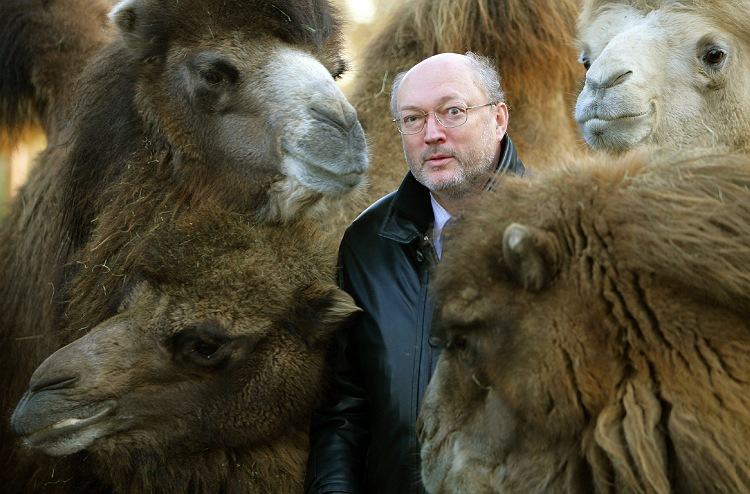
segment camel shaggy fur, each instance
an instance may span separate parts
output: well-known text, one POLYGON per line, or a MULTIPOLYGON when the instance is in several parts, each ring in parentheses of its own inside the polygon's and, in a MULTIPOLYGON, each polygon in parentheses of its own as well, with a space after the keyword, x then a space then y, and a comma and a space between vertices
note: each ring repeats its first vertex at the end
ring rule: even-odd
POLYGON ((42 486, 57 481, 54 467, 37 477, 35 464, 26 462, 9 427, 9 415, 22 395, 35 368, 54 351, 116 314, 115 298, 124 280, 107 275, 112 267, 131 277, 139 259, 131 252, 148 230, 162 223, 179 222, 196 208, 210 203, 228 214, 248 215, 248 223, 276 225, 283 230, 285 222, 331 214, 343 198, 361 185, 366 166, 366 142, 355 112, 332 79, 343 71, 337 16, 325 0, 260 2, 249 0, 198 1, 124 0, 107 16, 108 5, 90 1, 7 0, 0 6, 0 123, 8 135, 34 121, 43 126, 49 143, 0 228, 0 465, 0 484, 30 478, 42 486), (74 281, 84 269, 95 269, 99 276, 83 288, 74 281), (82 303, 91 291, 101 291, 107 297, 97 309, 82 303))
POLYGON ((559 161, 560 157, 584 147, 578 138, 577 126, 570 115, 582 70, 575 64, 574 35, 578 4, 577 0, 556 1, 553 9, 547 0, 417 0, 402 3, 387 17, 365 49, 350 99, 357 109, 370 142, 372 158, 369 174, 371 184, 368 197, 374 200, 395 189, 403 178, 406 171, 399 134, 391 119, 389 103, 391 85, 396 74, 409 68, 423 59, 440 52, 465 52, 469 50, 494 59, 501 75, 510 111, 509 134, 513 139, 524 162, 536 170, 559 161))
POLYGON ((129 249, 130 264, 114 258, 106 269, 86 259, 71 292, 81 295, 69 308, 68 334, 85 333, 79 325, 101 320, 88 333, 49 356, 34 373, 28 389, 12 416, 12 426, 28 446, 51 455, 70 455, 86 450, 84 462, 81 455, 55 460, 47 471, 37 462, 33 480, 17 475, 5 488, 47 491, 46 485, 55 478, 65 479, 73 492, 301 492, 306 459, 309 413, 319 397, 327 337, 356 309, 350 297, 333 285, 333 255, 320 249, 315 227, 297 221, 282 228, 255 223, 220 209, 195 209, 175 222, 161 222, 142 234, 129 249), (116 291, 107 292, 105 278, 116 291))
POLYGON ((585 139, 590 146, 612 152, 620 152, 646 145, 667 146, 682 148, 692 146, 723 146, 739 150, 750 149, 750 86, 746 83, 750 75, 750 2, 723 0, 586 0, 579 21, 580 60, 587 68, 585 83, 576 103, 575 117, 581 127, 585 139))
POLYGON ((508 179, 449 235, 434 287, 440 301, 434 336, 445 347, 426 395, 418 429, 422 446, 422 474, 430 493, 463 492, 747 492, 750 488, 750 291, 750 164, 747 155, 696 154, 678 159, 644 155, 572 167, 530 179, 508 179))

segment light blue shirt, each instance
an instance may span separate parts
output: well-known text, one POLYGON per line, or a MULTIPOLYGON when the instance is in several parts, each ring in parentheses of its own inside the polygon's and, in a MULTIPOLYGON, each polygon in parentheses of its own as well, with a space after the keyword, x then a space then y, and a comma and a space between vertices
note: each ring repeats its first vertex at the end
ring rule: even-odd
POLYGON ((438 203, 432 193, 430 193, 431 204, 432 206, 434 218, 433 233, 433 245, 438 258, 439 260, 442 255, 442 232, 444 227, 448 220, 450 220, 452 216, 438 203))

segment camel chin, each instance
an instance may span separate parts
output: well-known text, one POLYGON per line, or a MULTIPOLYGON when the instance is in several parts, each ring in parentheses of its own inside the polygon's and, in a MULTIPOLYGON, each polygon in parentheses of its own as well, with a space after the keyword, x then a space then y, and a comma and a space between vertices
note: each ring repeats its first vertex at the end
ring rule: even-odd
POLYGON ((111 400, 99 403, 80 405, 69 401, 59 396, 48 396, 54 392, 36 393, 30 390, 24 396, 12 416, 11 425, 22 438, 24 444, 28 447, 42 451, 52 456, 62 456, 72 454, 90 447, 99 439, 112 433, 114 429, 111 419, 117 403, 111 400), (39 413, 40 406, 45 413, 39 413))
POLYGON ((582 134, 587 144, 594 149, 615 152, 620 152, 632 149, 649 140, 652 135, 655 124, 656 111, 647 104, 644 110, 632 110, 628 108, 610 107, 607 114, 603 114, 596 103, 595 97, 588 94, 581 93, 576 109, 576 118, 580 126, 582 134))

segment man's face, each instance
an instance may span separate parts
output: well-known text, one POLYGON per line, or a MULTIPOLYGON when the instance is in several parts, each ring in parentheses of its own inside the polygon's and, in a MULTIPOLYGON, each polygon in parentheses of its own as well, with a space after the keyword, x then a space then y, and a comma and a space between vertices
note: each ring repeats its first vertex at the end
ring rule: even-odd
MULTIPOLYGON (((429 114, 423 130, 416 134, 402 136, 405 157, 410 170, 417 180, 439 196, 443 195, 453 198, 460 198, 481 189, 499 156, 500 146, 507 124, 507 108, 502 104, 469 110, 467 122, 459 127, 446 128, 437 122, 433 113, 429 114)), ((477 85, 468 66, 461 55, 445 54, 430 58, 415 66, 406 76, 399 89, 397 104, 398 111, 415 110, 430 112, 455 105, 467 107, 488 103, 488 97, 477 85)))

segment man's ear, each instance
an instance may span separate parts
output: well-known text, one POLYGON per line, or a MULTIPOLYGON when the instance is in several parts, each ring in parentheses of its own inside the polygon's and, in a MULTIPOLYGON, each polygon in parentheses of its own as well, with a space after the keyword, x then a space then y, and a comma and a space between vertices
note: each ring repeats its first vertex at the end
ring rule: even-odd
POLYGON ((126 45, 136 58, 142 59, 151 56, 160 46, 164 42, 165 30, 164 26, 158 26, 158 15, 154 12, 149 12, 150 1, 146 0, 120 0, 109 14, 109 17, 121 34, 126 45))
POLYGON ((505 135, 507 130, 508 125, 508 121, 509 115, 507 106, 504 102, 500 102, 495 105, 496 115, 495 117, 496 121, 496 135, 500 141, 505 135))
POLYGON ((503 260, 516 282, 521 285, 525 290, 538 291, 544 288, 556 274, 559 269, 560 255, 560 249, 556 238, 549 233, 534 227, 513 223, 506 228, 503 235, 503 260))

